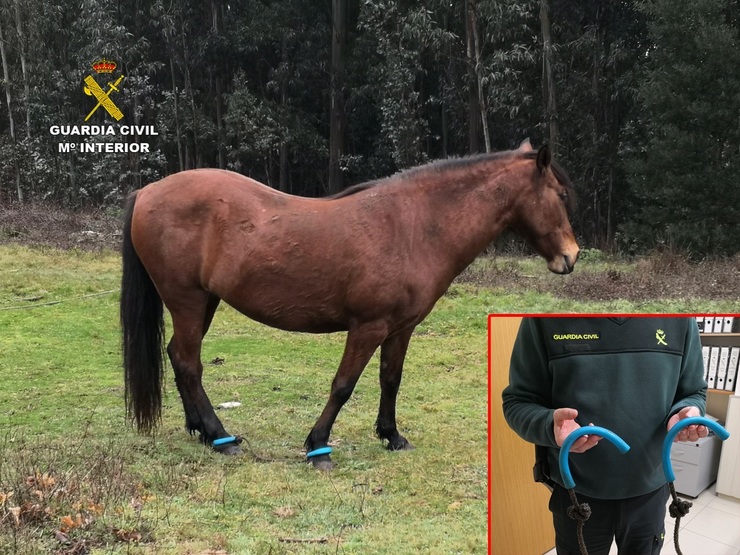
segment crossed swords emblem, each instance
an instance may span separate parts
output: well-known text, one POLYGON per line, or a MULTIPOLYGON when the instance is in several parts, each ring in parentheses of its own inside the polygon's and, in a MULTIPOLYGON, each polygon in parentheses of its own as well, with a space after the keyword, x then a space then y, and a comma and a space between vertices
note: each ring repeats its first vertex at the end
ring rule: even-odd
POLYGON ((90 74, 84 80, 86 84, 83 90, 89 96, 93 96, 99 101, 87 116, 84 121, 88 121, 91 116, 102 106, 117 122, 123 118, 123 114, 109 97, 114 92, 120 92, 118 87, 124 78, 123 74, 113 83, 108 83, 109 88, 106 93, 90 74))
POLYGON ((660 345, 668 346, 667 342, 665 341, 666 339, 666 334, 664 330, 660 329, 658 329, 655 336, 657 341, 657 344, 660 345))

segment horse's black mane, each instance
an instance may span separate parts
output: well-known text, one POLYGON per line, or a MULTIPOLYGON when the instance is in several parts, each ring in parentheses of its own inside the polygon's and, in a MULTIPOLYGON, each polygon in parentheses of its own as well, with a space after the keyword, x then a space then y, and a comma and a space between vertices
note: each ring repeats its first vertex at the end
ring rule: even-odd
MULTIPOLYGON (((482 162, 506 158, 517 154, 517 151, 499 151, 501 152, 477 154, 463 157, 442 159, 420 166, 404 170, 395 175, 409 176, 422 172, 440 172, 467 168, 482 162)), ((333 195, 324 198, 330 199, 336 199, 350 196, 386 183, 392 177, 369 181, 351 186, 333 195)), ((566 172, 558 163, 553 160, 550 166, 557 180, 569 190, 569 198, 574 197, 572 184, 566 172)), ((518 154, 525 159, 536 159, 538 152, 534 150, 518 154)))
POLYGON ((351 186, 335 194, 324 197, 322 198, 331 199, 336 199, 345 197, 350 196, 355 194, 366 190, 372 188, 386 180, 375 180, 373 181, 365 182, 351 186))

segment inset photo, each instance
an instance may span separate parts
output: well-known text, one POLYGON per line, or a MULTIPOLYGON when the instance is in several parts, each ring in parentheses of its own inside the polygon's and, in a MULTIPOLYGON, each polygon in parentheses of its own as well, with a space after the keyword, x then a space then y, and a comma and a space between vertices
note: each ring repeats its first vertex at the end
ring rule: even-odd
POLYGON ((489 431, 489 516, 491 553, 595 554, 660 553, 699 555, 710 552, 736 553, 740 535, 733 523, 740 514, 740 400, 737 383, 740 346, 739 315, 679 315, 671 314, 627 315, 566 315, 509 315, 489 317, 490 426, 489 431))

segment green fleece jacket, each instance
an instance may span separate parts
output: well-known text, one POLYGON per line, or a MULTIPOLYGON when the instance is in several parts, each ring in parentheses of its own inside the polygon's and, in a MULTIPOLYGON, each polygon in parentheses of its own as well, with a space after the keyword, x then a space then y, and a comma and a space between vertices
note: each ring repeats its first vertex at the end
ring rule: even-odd
POLYGON ((554 439, 553 414, 555 408, 575 408, 580 413, 576 421, 582 426, 592 424, 612 430, 630 445, 630 451, 623 455, 606 439, 583 454, 570 453, 569 462, 577 492, 599 499, 622 499, 649 493, 665 484, 661 463, 661 454, 668 419, 682 408, 693 405, 705 414, 706 389, 698 328, 693 318, 664 318, 562 317, 558 318, 526 318, 522 321, 511 357, 509 386, 503 391, 503 411, 509 426, 526 441, 547 447, 551 479, 563 486, 563 481, 558 466, 559 449, 554 439))

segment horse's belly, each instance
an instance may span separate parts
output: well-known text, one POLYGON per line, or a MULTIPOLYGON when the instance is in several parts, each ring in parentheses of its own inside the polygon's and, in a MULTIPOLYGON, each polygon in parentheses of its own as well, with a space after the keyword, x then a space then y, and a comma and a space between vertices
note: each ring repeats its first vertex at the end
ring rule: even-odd
POLYGON ((327 333, 344 331, 348 328, 343 315, 343 310, 331 296, 319 297, 316 292, 310 293, 297 287, 276 287, 247 288, 236 294, 227 294, 222 297, 224 301, 249 318, 269 326, 283 330, 313 333, 327 333))
POLYGON ((272 314, 268 315, 251 313, 239 310, 244 314, 252 319, 268 326, 287 331, 322 334, 347 331, 347 327, 345 324, 327 319, 317 319, 315 314, 307 314, 303 316, 294 312, 289 314, 276 315, 272 314))

